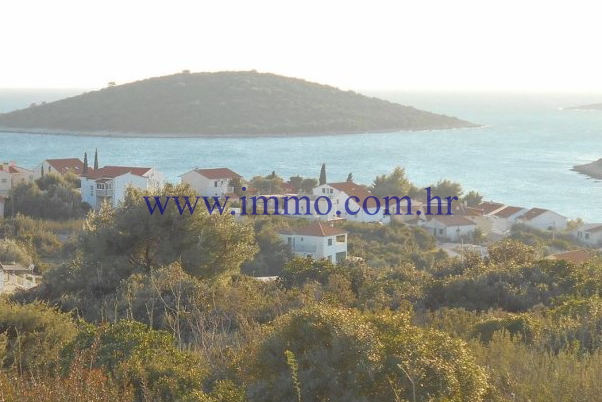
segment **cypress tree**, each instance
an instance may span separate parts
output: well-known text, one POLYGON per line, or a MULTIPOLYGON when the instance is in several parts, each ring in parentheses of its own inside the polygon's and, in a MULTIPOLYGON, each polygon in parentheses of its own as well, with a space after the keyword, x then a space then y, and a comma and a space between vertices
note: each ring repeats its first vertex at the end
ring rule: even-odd
POLYGON ((94 170, 98 170, 99 169, 98 156, 98 152, 96 148, 95 152, 94 163, 94 170))
POLYGON ((83 166, 83 170, 82 174, 87 174, 88 170, 88 165, 87 152, 85 152, 84 157, 83 166))
POLYGON ((322 164, 321 171, 320 170, 319 185, 321 185, 326 184, 327 180, 326 175, 326 168, 325 164, 322 164))

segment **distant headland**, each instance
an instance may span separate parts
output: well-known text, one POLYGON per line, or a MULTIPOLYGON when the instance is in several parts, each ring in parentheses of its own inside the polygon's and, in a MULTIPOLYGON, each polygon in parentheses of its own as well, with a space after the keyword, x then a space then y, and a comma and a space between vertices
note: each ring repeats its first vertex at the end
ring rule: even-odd
POLYGON ((599 104, 592 104, 579 106, 567 108, 569 110, 593 110, 602 111, 602 103, 597 103, 599 104))
POLYGON ((231 136, 235 137, 342 134, 449 129, 478 127, 478 125, 453 117, 433 113, 348 91, 299 79, 252 71, 237 72, 193 73, 186 71, 178 74, 147 79, 122 85, 111 85, 106 88, 53 102, 42 104, 0 115, 0 131, 54 134, 153 137, 184 137, 231 136))
POLYGON ((596 179, 602 179, 602 158, 595 161, 587 164, 579 165, 574 166, 572 170, 576 171, 580 173, 584 174, 596 179))

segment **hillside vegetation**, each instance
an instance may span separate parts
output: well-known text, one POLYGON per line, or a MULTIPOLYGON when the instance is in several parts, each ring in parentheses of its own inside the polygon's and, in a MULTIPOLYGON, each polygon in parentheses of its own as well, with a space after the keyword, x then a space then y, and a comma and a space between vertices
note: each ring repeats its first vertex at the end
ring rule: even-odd
POLYGON ((473 127, 477 125, 456 118, 436 114, 347 91, 298 79, 263 73, 251 72, 185 73, 153 78, 86 93, 81 95, 0 115, 0 127, 22 131, 58 132, 82 134, 103 132, 107 134, 171 136, 320 134, 442 129, 473 127))

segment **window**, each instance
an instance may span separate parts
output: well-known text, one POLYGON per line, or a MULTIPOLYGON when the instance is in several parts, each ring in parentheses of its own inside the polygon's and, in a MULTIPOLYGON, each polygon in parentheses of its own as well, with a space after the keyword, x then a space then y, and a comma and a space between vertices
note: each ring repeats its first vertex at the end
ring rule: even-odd
POLYGON ((218 181, 214 181, 214 187, 218 187, 218 181))
POLYGON ((439 234, 442 235, 443 235, 443 229, 439 229, 439 234))
POLYGON ((92 184, 90 187, 90 196, 93 196, 94 194, 94 187, 92 184))
POLYGON ((332 238, 329 238, 328 241, 328 246, 332 246, 333 245, 333 241, 332 238))
POLYGON ((326 189, 324 188, 322 188, 322 193, 326 193, 326 189))
POLYGON ((330 194, 333 194, 333 189, 330 189, 330 194))
POLYGON ((588 233, 585 234, 585 239, 589 240, 590 236, 590 234, 588 233))
POLYGON ((0 181, 3 183, 7 183, 7 179, 5 178, 4 178, 0 181))

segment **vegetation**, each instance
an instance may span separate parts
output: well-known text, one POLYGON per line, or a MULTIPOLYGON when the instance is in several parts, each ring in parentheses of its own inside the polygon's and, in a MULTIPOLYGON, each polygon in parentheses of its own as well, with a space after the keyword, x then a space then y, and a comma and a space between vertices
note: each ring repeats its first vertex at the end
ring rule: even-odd
MULTIPOLYGON (((602 391, 599 374, 602 369, 602 259, 595 259, 581 265, 542 258, 548 251, 575 247, 565 236, 516 226, 508 239, 488 245, 488 256, 466 252, 454 259, 437 249, 434 238, 425 231, 395 222, 389 225, 350 223, 339 224, 348 232, 350 258, 336 266, 325 260, 295 258, 276 233, 283 228, 303 225, 307 222, 268 216, 251 217, 241 224, 228 215, 191 214, 168 208, 163 215, 149 213, 142 196, 193 195, 189 187, 169 185, 159 192, 130 191, 121 207, 90 212, 84 221, 43 221, 20 215, 0 222, 0 261, 33 261, 44 266, 42 285, 0 300, 0 401, 167 401, 236 402, 277 401, 495 401, 597 401, 602 391), (276 276, 278 281, 261 281, 251 276, 276 276)), ((401 170, 374 182, 381 191, 411 191, 411 183, 405 181, 401 170)), ((460 186, 441 180, 436 190, 464 195, 460 186)), ((54 185, 51 179, 37 185, 47 188, 54 185)))
POLYGON ((298 79, 252 72, 185 73, 153 78, 85 93, 81 95, 0 115, 0 125, 17 129, 40 129, 44 131, 58 131, 136 133, 167 135, 232 135, 344 133, 439 129, 470 127, 476 126, 456 118, 430 113, 406 106, 298 79))

